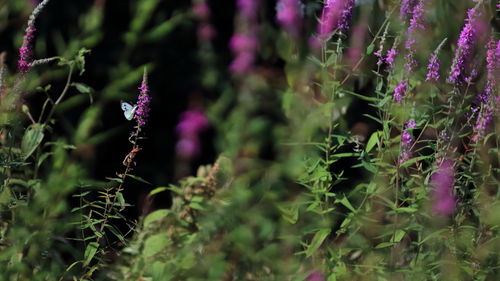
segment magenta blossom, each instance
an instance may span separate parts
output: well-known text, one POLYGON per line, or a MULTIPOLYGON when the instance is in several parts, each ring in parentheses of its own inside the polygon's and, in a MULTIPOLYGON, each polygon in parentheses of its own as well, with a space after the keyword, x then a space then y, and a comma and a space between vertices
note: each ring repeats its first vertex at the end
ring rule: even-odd
POLYGON ((415 5, 417 0, 402 0, 400 6, 400 17, 403 22, 405 22, 412 18, 413 12, 413 8, 415 5))
POLYGON ((246 73, 252 69, 255 58, 255 54, 259 47, 259 43, 255 35, 251 34, 235 34, 231 39, 230 43, 230 47, 232 51, 236 57, 232 62, 230 66, 230 70, 237 74, 242 74, 246 73))
POLYGON ((326 281, 326 278, 324 274, 323 274, 319 271, 315 271, 311 273, 310 273, 306 279, 305 281, 326 281))
POLYGON ((426 80, 424 81, 430 81, 434 80, 436 82, 438 81, 440 77, 439 72, 440 64, 438 59, 438 55, 435 51, 430 57, 428 67, 427 65, 428 72, 426 76, 426 80))
POLYGON ((399 103, 401 103, 403 98, 408 90, 408 80, 403 80, 397 85, 396 86, 394 90, 394 96, 395 100, 399 103))
POLYGON ((34 34, 36 30, 35 25, 35 21, 38 16, 42 10, 49 1, 50 0, 45 0, 38 4, 39 1, 37 1, 37 5, 30 16, 28 21, 28 25, 25 31, 25 35, 24 36, 22 45, 19 50, 18 71, 20 73, 25 74, 29 72, 31 68, 31 64, 33 61, 32 57, 33 53, 33 44, 34 34))
POLYGON ((302 9, 303 4, 298 0, 279 0, 276 7, 277 12, 276 17, 277 22, 279 23, 286 32, 295 37, 298 36, 302 23, 302 15, 303 17, 302 9))
POLYGON ((147 76, 146 72, 144 72, 143 79, 141 85, 138 89, 140 90, 140 92, 137 103, 137 108, 135 112, 134 118, 135 120, 136 118, 138 127, 141 127, 145 125, 149 116, 150 108, 151 97, 149 94, 149 88, 147 84, 147 76))
POLYGON ((258 10, 259 2, 258 0, 237 0, 237 5, 240 15, 248 20, 254 20, 256 19, 258 10))
POLYGON ((494 116, 493 116, 496 111, 497 105, 495 98, 495 96, 498 91, 497 81, 500 74, 500 39, 496 43, 492 38, 488 45, 487 55, 486 59, 487 63, 487 79, 484 93, 478 96, 478 99, 481 105, 474 129, 474 134, 472 138, 473 141, 477 141, 479 138, 484 136, 494 116))
POLYGON ((26 32, 23 39, 23 43, 20 49, 19 49, 18 72, 21 73, 27 73, 30 71, 32 59, 31 60, 32 56, 33 49, 32 42, 35 36, 34 35, 35 30, 36 32, 36 28, 32 26, 28 26, 26 30, 26 32))
POLYGON ((409 131, 414 129, 416 125, 415 121, 412 119, 406 122, 406 127, 403 131, 401 138, 401 152, 399 160, 399 163, 402 163, 410 159, 411 155, 411 148, 413 144, 414 140, 412 136, 409 131))
POLYGON ((176 147, 177 154, 181 157, 187 159, 191 159, 197 156, 201 151, 201 141, 199 136, 201 132, 207 130, 209 126, 209 122, 203 111, 196 109, 186 111, 181 115, 180 119, 181 119, 176 128, 177 133, 179 137, 176 147))
POLYGON ((387 68, 388 70, 392 70, 394 68, 395 60, 396 57, 398 53, 396 48, 394 47, 392 47, 387 53, 385 58, 383 61, 387 64, 387 68))
POLYGON ((448 79, 448 82, 458 85, 462 85, 465 77, 465 71, 469 64, 473 51, 475 45, 478 39, 478 17, 481 15, 477 7, 474 7, 467 12, 467 16, 466 23, 461 32, 457 43, 458 47, 456 52, 448 79))
POLYGON ((350 23, 355 2, 354 0, 327 0, 323 8, 323 9, 318 26, 318 36, 320 41, 325 41, 334 31, 338 30, 342 32, 347 31, 350 23))
POLYGON ((453 194, 454 176, 455 172, 453 166, 453 162, 450 160, 443 160, 439 165, 437 171, 432 175, 430 184, 432 188, 431 194, 433 203, 433 214, 444 217, 449 216, 454 212, 456 204, 456 199, 453 194))
POLYGON ((416 4, 413 9, 412 15, 409 26, 407 31, 408 37, 405 43, 405 48, 408 52, 405 58, 406 60, 405 67, 408 72, 412 72, 417 65, 417 63, 414 57, 416 52, 415 47, 416 41, 415 34, 418 29, 424 29, 423 18, 425 12, 424 7, 424 0, 419 0, 416 4))

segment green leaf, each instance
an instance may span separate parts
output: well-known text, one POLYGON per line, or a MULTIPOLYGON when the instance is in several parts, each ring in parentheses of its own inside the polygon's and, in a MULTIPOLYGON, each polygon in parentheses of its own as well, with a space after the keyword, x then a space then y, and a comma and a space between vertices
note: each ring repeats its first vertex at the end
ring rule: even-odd
POLYGON ((72 83, 71 85, 75 87, 79 92, 85 94, 89 94, 93 92, 93 89, 89 86, 85 84, 81 83, 72 83))
POLYGON ((164 191, 169 190, 167 187, 160 187, 156 188, 151 191, 150 190, 149 196, 150 196, 160 193, 164 191))
POLYGON ((121 210, 123 210, 124 209, 126 204, 122 193, 117 191, 116 196, 118 200, 118 202, 120 205, 121 210))
POLYGON ((371 54, 374 50, 374 46, 375 48, 374 44, 370 44, 367 48, 366 53, 367 55, 371 54))
POLYGON ((170 212, 170 210, 166 209, 161 209, 153 212, 146 216, 144 220, 144 227, 147 227, 154 222, 158 221, 166 217, 170 212))
POLYGON ((405 231, 401 230, 396 230, 396 231, 392 237, 391 240, 391 242, 395 243, 399 243, 404 236, 405 235, 405 231))
POLYGON ((37 123, 32 125, 28 127, 23 137, 21 145, 21 149, 24 161, 32 155, 33 153, 41 143, 43 141, 44 135, 43 129, 43 125, 37 123))
POLYGON ((130 174, 127 174, 127 176, 140 182, 150 185, 152 185, 151 183, 141 178, 141 177, 130 174))
POLYGON ((379 249, 384 248, 391 247, 395 244, 391 242, 383 242, 379 244, 375 247, 375 249, 379 249))
POLYGON ((335 200, 335 203, 340 203, 346 207, 353 212, 356 212, 357 211, 352 205, 349 201, 345 195, 342 199, 339 199, 335 200))
POLYGON ((323 228, 318 231, 314 236, 311 243, 308 247, 305 252, 307 257, 309 257, 313 255, 321 245, 328 236, 330 234, 331 230, 330 228, 323 228))
POLYGON ((90 242, 87 246, 85 251, 84 254, 84 260, 85 260, 83 265, 84 267, 88 265, 92 260, 96 253, 99 247, 99 244, 96 242, 90 242))
POLYGON ((153 235, 147 238, 144 245, 143 255, 146 257, 149 257, 154 255, 160 252, 167 246, 171 244, 172 242, 165 233, 161 233, 153 235))
POLYGON ((379 140, 380 136, 382 136, 382 132, 381 131, 377 131, 373 133, 367 143, 366 148, 365 147, 366 152, 370 152, 375 146, 375 145, 379 145, 380 141, 379 140))

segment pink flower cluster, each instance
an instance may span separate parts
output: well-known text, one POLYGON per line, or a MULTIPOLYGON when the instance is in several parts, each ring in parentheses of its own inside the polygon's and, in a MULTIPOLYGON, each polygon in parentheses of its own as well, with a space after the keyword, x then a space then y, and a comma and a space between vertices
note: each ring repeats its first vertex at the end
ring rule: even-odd
POLYGON ((408 80, 403 80, 395 87, 394 92, 394 96, 395 100, 399 103, 401 103, 403 98, 408 90, 408 80))
POLYGON ((201 1, 193 6, 193 13, 196 18, 200 23, 198 27, 197 36, 198 34, 198 39, 202 42, 204 42, 212 40, 216 33, 216 32, 213 26, 210 22, 211 12, 210 8, 206 2, 201 1))
POLYGON ((32 55, 33 49, 32 42, 34 38, 34 33, 37 29, 33 26, 29 26, 26 28, 26 32, 23 39, 23 43, 19 50, 18 71, 20 73, 27 73, 30 71, 32 59, 32 55))
POLYGON ((181 157, 188 160, 198 156, 201 151, 200 133, 208 128, 209 122, 205 115, 201 110, 197 109, 192 109, 194 110, 189 110, 182 113, 181 117, 176 129, 179 137, 176 147, 177 154, 181 157))
POLYGON ((426 76, 426 80, 424 81, 430 81, 434 80, 436 82, 438 81, 440 77, 439 72, 440 65, 437 52, 433 52, 430 58, 428 66, 427 65, 428 72, 426 76))
POLYGON ((416 125, 415 121, 412 119, 407 121, 401 137, 401 152, 399 160, 399 163, 402 163, 410 159, 411 155, 411 148, 413 144, 414 141, 412 136, 409 131, 414 129, 416 125))
POLYGON ((257 16, 259 0, 238 0, 237 5, 239 12, 239 17, 242 26, 240 31, 234 34, 230 41, 230 48, 235 57, 230 66, 231 71, 236 74, 244 74, 249 72, 252 68, 256 57, 256 53, 259 47, 259 42, 257 36, 257 16))
POLYGON ((487 79, 484 93, 478 96, 479 101, 481 105, 474 129, 474 134, 472 138, 473 141, 477 141, 481 137, 485 136, 487 130, 493 118, 493 116, 497 109, 496 94, 498 90, 498 77, 500 77, 500 39, 496 43, 492 38, 488 45, 487 55, 486 59, 487 63, 487 79))
POLYGON ((464 73, 468 66, 473 52, 473 49, 477 41, 478 37, 478 17, 481 15, 477 7, 468 10, 467 16, 466 23, 461 32, 457 43, 458 47, 453 62, 448 79, 448 83, 449 82, 456 85, 462 85, 466 74, 464 73))
POLYGON ((318 36, 317 40, 323 43, 331 36, 334 31, 344 32, 348 30, 351 19, 354 6, 355 2, 354 0, 327 0, 323 8, 322 12, 318 26, 318 36))
POLYGON ((453 194, 454 177, 455 173, 452 160, 443 160, 439 165, 437 171, 432 175, 430 184, 432 188, 433 212, 436 215, 444 217, 449 216, 454 212, 456 204, 456 200, 453 194))
POLYGON ((302 20, 303 12, 302 13, 303 4, 298 0, 279 0, 276 7, 277 12, 276 17, 277 21, 287 33, 296 38, 299 35, 302 24, 302 20))
POLYGON ((146 124, 148 116, 149 117, 151 97, 149 94, 149 88, 147 84, 147 75, 148 74, 144 73, 143 80, 140 87, 138 88, 140 92, 137 103, 137 108, 135 112, 134 118, 135 120, 136 118, 138 127, 142 127, 146 124))
POLYGON ((405 48, 408 52, 405 57, 406 61, 405 65, 407 72, 412 72, 417 65, 417 63, 414 57, 416 52, 415 47, 416 41, 415 34, 418 29, 424 29, 423 19, 425 10, 424 9, 424 0, 419 0, 413 8, 412 14, 409 26, 407 31, 408 37, 405 43, 405 48))

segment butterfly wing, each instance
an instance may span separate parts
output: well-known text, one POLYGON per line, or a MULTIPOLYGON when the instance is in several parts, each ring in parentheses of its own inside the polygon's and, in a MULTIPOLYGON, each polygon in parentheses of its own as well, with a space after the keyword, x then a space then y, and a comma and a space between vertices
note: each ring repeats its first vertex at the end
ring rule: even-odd
POLYGON ((137 110, 137 105, 132 105, 128 103, 122 101, 121 104, 121 109, 123 110, 125 118, 128 120, 132 120, 135 114, 136 108, 137 110))

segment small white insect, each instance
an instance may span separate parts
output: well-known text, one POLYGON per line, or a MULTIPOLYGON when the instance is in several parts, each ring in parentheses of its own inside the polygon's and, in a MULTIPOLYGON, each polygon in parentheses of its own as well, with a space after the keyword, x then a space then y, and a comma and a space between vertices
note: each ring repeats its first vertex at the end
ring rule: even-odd
POLYGON ((122 101, 121 102, 121 109, 123 110, 125 118, 128 120, 132 120, 135 114, 136 108, 137 110, 137 105, 132 105, 126 102, 122 101))

